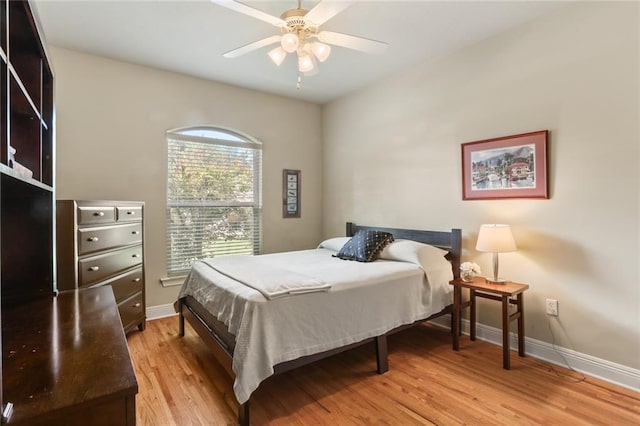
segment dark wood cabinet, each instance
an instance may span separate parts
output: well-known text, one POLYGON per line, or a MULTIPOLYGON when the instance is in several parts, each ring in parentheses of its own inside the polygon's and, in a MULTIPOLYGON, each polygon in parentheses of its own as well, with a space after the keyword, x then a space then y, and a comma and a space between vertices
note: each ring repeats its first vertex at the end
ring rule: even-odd
POLYGON ((41 298, 28 303, 5 308, 6 317, 3 321, 5 354, 5 373, 4 381, 6 398, 14 404, 14 411, 7 425, 135 425, 135 396, 138 390, 136 378, 123 330, 118 319, 119 314, 112 290, 108 285, 96 288, 60 292, 57 296, 41 298))
MULTIPOLYGON (((2 330, 2 341, 5 345, 18 331, 7 332, 5 327, 9 322, 12 308, 25 305, 34 300, 42 298, 49 300, 55 293, 54 244, 54 120, 53 75, 42 40, 37 21, 28 2, 0 0, 0 283, 2 330)), ((3 421, 9 417, 9 400, 3 392, 4 384, 7 377, 18 373, 3 365, 0 369, 0 399, 3 421)), ((12 355, 2 347, 3 363, 12 355)))
POLYGON ((145 326, 144 234, 144 203, 129 201, 57 200, 57 265, 59 290, 105 286, 112 286, 118 304, 121 320, 126 332, 138 327, 142 331, 145 326))
POLYGON ((55 290, 53 256, 54 252, 53 231, 54 222, 53 149, 53 76, 38 29, 38 24, 32 13, 28 1, 1 1, 2 33, 0 54, 1 82, 1 92, 0 183, 0 250, 1 255, 0 268, 3 304, 30 300, 34 297, 53 294, 55 290))

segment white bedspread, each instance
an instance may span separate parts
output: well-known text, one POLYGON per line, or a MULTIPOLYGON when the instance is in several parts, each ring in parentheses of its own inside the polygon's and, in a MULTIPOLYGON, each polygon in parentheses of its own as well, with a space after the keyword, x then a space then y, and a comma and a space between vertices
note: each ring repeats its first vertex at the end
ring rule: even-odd
POLYGON ((265 256, 228 256, 206 259, 203 262, 220 273, 247 285, 259 291, 268 299, 272 299, 292 295, 320 291, 328 291, 331 285, 313 277, 280 267, 274 266, 265 256))
POLYGON ((286 361, 340 347, 383 334, 401 325, 408 324, 436 313, 452 302, 451 289, 448 281, 452 279, 451 264, 442 257, 442 265, 432 265, 428 275, 432 282, 428 282, 424 271, 418 266, 411 263, 381 260, 369 263, 346 261, 331 257, 334 251, 323 249, 317 249, 258 256, 273 265, 315 278, 332 286, 328 291, 302 294, 269 300, 256 290, 216 271, 202 262, 197 262, 193 267, 180 292, 179 297, 192 296, 228 327, 229 331, 237 337, 232 366, 235 373, 234 391, 238 401, 244 404, 263 379, 273 374, 273 366, 286 361))

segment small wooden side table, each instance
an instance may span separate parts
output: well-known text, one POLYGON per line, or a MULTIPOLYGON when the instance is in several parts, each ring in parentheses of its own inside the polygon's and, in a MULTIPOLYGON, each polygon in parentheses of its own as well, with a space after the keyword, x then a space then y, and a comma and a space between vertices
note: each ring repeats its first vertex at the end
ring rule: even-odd
POLYGON ((511 282, 503 284, 495 284, 487 283, 485 278, 477 277, 471 282, 465 282, 458 278, 449 282, 454 288, 453 327, 453 350, 458 351, 460 330, 461 312, 463 308, 470 307, 470 337, 471 341, 476 341, 476 297, 485 298, 502 302, 503 359, 503 369, 510 370, 510 322, 516 319, 518 320, 518 353, 520 357, 525 357, 524 334, 524 323, 523 292, 528 289, 530 285, 511 282), (462 288, 469 288, 470 300, 464 303, 462 301, 462 288), (515 313, 509 314, 509 304, 516 305, 517 309, 515 313))

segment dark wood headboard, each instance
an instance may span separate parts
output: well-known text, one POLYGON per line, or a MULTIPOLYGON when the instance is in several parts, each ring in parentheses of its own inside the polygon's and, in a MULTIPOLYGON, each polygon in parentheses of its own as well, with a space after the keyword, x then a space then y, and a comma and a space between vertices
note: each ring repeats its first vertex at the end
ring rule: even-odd
POLYGON ((432 231, 389 228, 370 226, 361 226, 351 222, 346 222, 346 235, 350 237, 354 235, 359 230, 377 230, 391 233, 395 239, 408 239, 432 245, 448 251, 449 253, 446 257, 452 264, 453 274, 458 279, 460 272, 461 252, 462 248, 461 233, 461 229, 451 229, 451 231, 432 231))

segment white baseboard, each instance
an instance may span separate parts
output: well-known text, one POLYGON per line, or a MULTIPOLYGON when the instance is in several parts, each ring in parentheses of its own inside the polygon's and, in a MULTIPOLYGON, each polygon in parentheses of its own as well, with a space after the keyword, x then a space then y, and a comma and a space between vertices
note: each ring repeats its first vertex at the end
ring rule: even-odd
MULTIPOLYGON (((569 367, 574 370, 612 383, 640 393, 640 370, 631 368, 626 366, 557 346, 525 336, 526 355, 530 356, 564 367, 569 367)), ((476 329, 476 338, 501 346, 502 344, 502 330, 478 323, 476 329)), ((448 328, 451 323, 450 316, 446 315, 430 322, 448 328)), ((517 350, 517 336, 512 332, 510 345, 513 350, 517 350)), ((469 321, 463 318, 462 322, 463 334, 469 334, 469 321)))
POLYGON ((174 309, 173 304, 166 304, 164 305, 150 306, 146 308, 146 312, 147 320, 153 320, 173 316, 177 315, 174 309))

